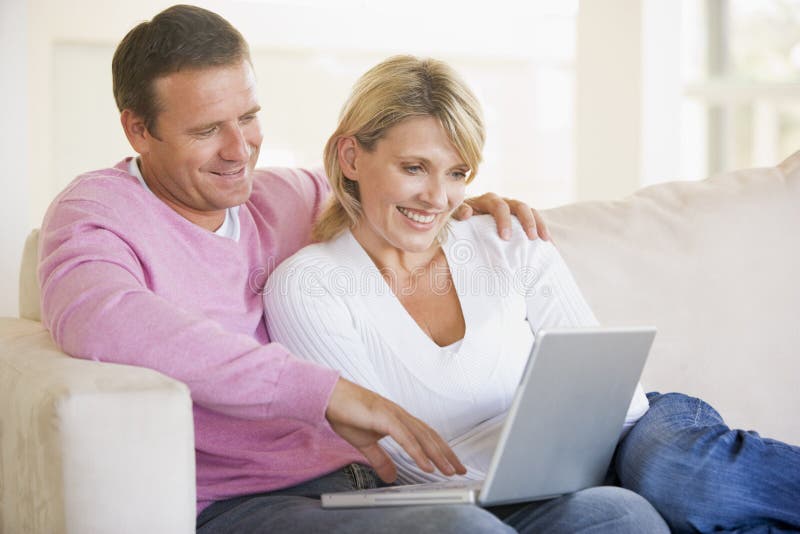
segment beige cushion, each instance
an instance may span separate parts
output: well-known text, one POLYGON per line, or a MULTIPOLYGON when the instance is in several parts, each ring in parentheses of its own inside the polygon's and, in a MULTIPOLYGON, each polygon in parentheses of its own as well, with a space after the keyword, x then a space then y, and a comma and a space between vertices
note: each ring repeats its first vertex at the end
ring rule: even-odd
POLYGON ((686 392, 709 400, 733 426, 756 429, 769 436, 800 444, 800 327, 800 237, 800 151, 776 168, 744 170, 697 182, 668 183, 645 188, 623 201, 574 204, 543 212, 559 247, 601 322, 611 325, 654 324, 660 329, 642 381, 651 389, 686 392))
POLYGON ((82 533, 157 533, 193 532, 195 516, 195 473, 191 400, 186 386, 148 369, 73 359, 59 352, 40 323, 22 319, 0 318, 0 523, 0 532, 82 533))

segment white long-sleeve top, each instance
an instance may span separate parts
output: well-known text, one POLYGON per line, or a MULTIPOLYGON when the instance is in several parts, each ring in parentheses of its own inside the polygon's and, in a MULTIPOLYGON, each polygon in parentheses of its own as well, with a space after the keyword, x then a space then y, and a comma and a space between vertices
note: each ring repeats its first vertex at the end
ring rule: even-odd
MULTIPOLYGON (((594 326, 598 323, 560 255, 550 241, 530 241, 516 221, 510 242, 499 239, 492 217, 478 216, 463 222, 451 222, 451 231, 442 246, 461 305, 466 327, 464 338, 451 346, 440 347, 422 330, 404 308, 371 259, 349 231, 331 241, 307 246, 281 264, 272 274, 264 290, 265 310, 271 338, 286 345, 293 353, 339 370, 343 376, 388 398, 433 427, 447 440, 468 468, 467 478, 483 478, 496 444, 502 419, 510 406, 538 330, 548 327, 594 326)), ((393 440, 387 438, 382 443, 398 465, 399 480, 406 483, 441 480, 443 475, 422 472, 393 440)), ((625 425, 630 427, 649 409, 647 400, 640 385, 631 402, 625 425)))

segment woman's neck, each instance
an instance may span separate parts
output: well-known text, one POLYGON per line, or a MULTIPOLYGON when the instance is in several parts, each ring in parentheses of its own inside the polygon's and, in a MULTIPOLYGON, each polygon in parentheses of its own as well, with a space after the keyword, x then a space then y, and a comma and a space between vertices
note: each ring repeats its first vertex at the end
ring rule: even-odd
POLYGON ((354 237, 368 255, 379 270, 389 270, 397 275, 409 275, 426 270, 443 254, 439 241, 435 240, 428 249, 418 252, 413 252, 401 249, 390 244, 373 233, 364 230, 362 225, 357 225, 350 230, 354 237))
POLYGON ((356 227, 351 230, 355 238, 379 270, 393 294, 422 331, 435 343, 442 348, 464 338, 466 325, 459 297, 454 286, 446 257, 438 239, 433 242, 429 248, 421 252, 411 252, 394 247, 373 233, 361 231, 356 227))

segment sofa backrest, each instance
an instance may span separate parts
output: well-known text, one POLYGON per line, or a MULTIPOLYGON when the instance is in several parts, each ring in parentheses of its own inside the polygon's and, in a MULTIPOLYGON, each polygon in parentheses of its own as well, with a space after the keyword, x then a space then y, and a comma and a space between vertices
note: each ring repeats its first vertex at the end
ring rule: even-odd
POLYGON ((25 244, 21 262, 20 277, 19 305, 20 317, 37 321, 41 321, 40 306, 40 288, 37 277, 38 255, 38 249, 39 229, 34 229, 27 238, 25 244))
POLYGON ((659 330, 643 379, 646 388, 690 393, 711 401, 733 425, 761 430, 767 435, 800 444, 800 419, 793 413, 800 404, 800 326, 800 182, 800 151, 777 167, 737 171, 697 182, 675 182, 648 187, 621 201, 578 203, 542 212, 556 242, 601 323, 611 325, 654 324, 659 330))
MULTIPOLYGON (((697 182, 677 182, 648 186, 625 200, 571 204, 542 212, 560 249, 600 321, 609 325, 652 324, 660 328, 642 381, 650 389, 685 392, 704 398, 719 408, 728 421, 737 426, 758 429, 771 436, 800 444, 800 419, 789 415, 800 403, 800 388, 796 388, 800 370, 800 253, 800 151, 777 167, 737 171, 697 182)), ((23 317, 40 321, 39 286, 36 275, 38 231, 33 231, 26 241, 20 278, 20 312, 23 317)))

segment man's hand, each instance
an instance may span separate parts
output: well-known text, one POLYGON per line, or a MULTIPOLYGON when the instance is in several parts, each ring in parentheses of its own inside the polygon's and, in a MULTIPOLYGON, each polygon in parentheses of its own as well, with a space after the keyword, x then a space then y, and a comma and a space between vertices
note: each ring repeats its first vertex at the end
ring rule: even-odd
POLYGON ((511 215, 516 215, 530 240, 539 237, 545 240, 550 240, 550 235, 545 224, 538 212, 523 202, 512 199, 503 198, 494 193, 487 193, 481 196, 465 199, 463 204, 456 210, 453 216, 459 220, 464 220, 475 214, 491 214, 494 218, 501 238, 507 240, 511 238, 511 215))
POLYGON ((326 411, 326 416, 333 430, 362 453, 382 480, 389 483, 396 479, 397 473, 395 464, 377 441, 388 434, 411 456, 419 467, 427 472, 433 472, 436 466, 444 475, 463 474, 467 471, 445 441, 432 429, 397 405, 375 393, 344 379, 340 378, 335 386, 326 411))

